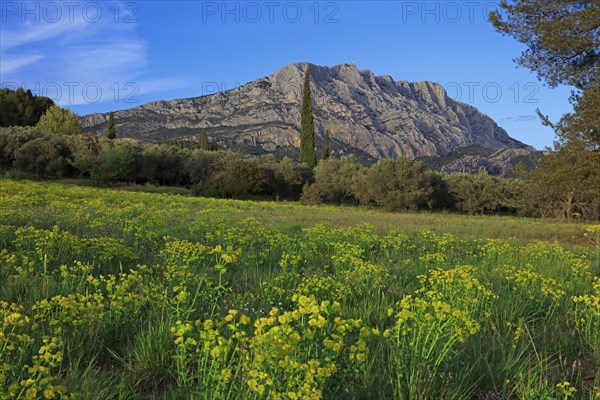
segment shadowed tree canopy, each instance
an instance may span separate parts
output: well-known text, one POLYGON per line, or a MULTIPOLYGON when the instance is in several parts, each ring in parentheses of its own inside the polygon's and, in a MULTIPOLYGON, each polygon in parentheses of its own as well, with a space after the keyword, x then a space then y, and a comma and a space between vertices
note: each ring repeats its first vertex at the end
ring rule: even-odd
POLYGON ((565 115, 556 125, 540 114, 544 123, 553 127, 559 137, 561 146, 568 142, 579 143, 581 147, 589 149, 600 149, 600 0, 502 0, 500 6, 505 11, 504 15, 497 11, 490 13, 490 19, 497 30, 517 39, 528 47, 516 61, 520 65, 535 71, 540 79, 546 81, 551 88, 563 84, 570 85, 576 89, 571 99, 574 105, 574 113, 565 115))
POLYGON ((321 159, 325 160, 330 158, 330 144, 329 131, 326 131, 324 138, 322 150, 321 159))
POLYGON ((600 0, 521 0, 511 1, 501 0, 501 6, 506 15, 502 15, 497 11, 491 13, 490 17, 493 24, 498 31, 513 37, 529 46, 516 61, 520 65, 535 71, 541 80, 545 80, 551 88, 563 84, 571 85, 582 91, 592 86, 597 86, 600 79, 598 64, 600 60, 600 0))
POLYGON ((200 146, 202 150, 208 151, 210 146, 209 143, 209 139, 206 131, 204 130, 202 130, 201 135, 201 141, 200 146))
POLYGON ((0 126, 6 127, 11 126, 35 126, 41 117, 54 103, 50 98, 41 96, 34 96, 30 90, 25 91, 24 89, 20 88, 15 91, 3 87, 0 91, 0 126))
POLYGON ((108 128, 108 134, 107 138, 112 140, 116 138, 116 131, 114 117, 114 113, 111 112, 109 115, 108 128))

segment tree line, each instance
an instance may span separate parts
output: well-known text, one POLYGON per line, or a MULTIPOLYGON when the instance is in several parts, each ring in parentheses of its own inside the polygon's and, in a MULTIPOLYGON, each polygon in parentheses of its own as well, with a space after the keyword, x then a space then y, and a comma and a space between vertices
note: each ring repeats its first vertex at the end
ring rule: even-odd
POLYGON ((99 184, 146 184, 187 187, 196 195, 221 198, 290 200, 312 205, 322 204, 353 205, 395 211, 414 210, 455 211, 473 214, 508 214, 539 217, 600 219, 600 169, 592 168, 600 162, 600 152, 589 152, 585 158, 578 153, 559 152, 546 157, 534 171, 515 179, 495 177, 483 172, 476 174, 448 174, 428 170, 422 162, 403 158, 382 160, 370 166, 363 165, 353 157, 321 159, 314 169, 289 158, 277 159, 272 155, 252 157, 230 150, 205 150, 203 145, 189 142, 144 144, 124 139, 111 140, 106 137, 92 137, 47 133, 35 127, 0 128, 0 166, 7 175, 45 179, 60 178, 88 178, 99 184))
POLYGON ((352 158, 330 159, 329 136, 325 135, 321 161, 317 164, 309 68, 305 70, 300 133, 300 164, 288 158, 277 160, 272 155, 253 159, 232 151, 219 151, 216 141, 209 144, 207 134, 203 132, 200 146, 157 144, 146 145, 118 140, 112 113, 109 118, 108 137, 85 138, 80 135, 81 129, 77 116, 54 105, 49 99, 33 97, 30 91, 1 89, 0 93, 1 107, 0 126, 22 125, 31 127, 0 128, 0 162, 2 169, 43 178, 86 176, 100 183, 124 182, 187 186, 199 195, 238 198, 250 196, 271 196, 276 199, 299 199, 308 204, 332 203, 360 205, 395 210, 455 210, 472 213, 510 213, 539 217, 600 219, 600 66, 600 3, 581 0, 557 4, 543 0, 503 0, 499 5, 506 13, 491 12, 490 19, 497 30, 517 39, 527 47, 517 62, 533 71, 551 87, 566 84, 572 87, 573 112, 566 114, 556 123, 539 112, 542 122, 554 128, 558 139, 553 152, 528 173, 523 172, 518 179, 504 179, 487 175, 443 174, 427 170, 422 163, 401 158, 381 160, 368 168, 352 158))

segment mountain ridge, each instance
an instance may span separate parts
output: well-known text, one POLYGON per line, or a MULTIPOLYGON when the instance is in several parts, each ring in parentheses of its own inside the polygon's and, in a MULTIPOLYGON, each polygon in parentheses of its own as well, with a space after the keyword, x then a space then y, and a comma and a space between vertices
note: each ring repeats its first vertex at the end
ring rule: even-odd
MULTIPOLYGON (((286 66, 267 76, 226 91, 203 96, 171 100, 159 100, 116 112, 115 117, 118 135, 149 142, 180 138, 195 139, 202 129, 228 147, 255 147, 265 152, 293 153, 299 146, 299 128, 302 80, 305 68, 310 66, 316 136, 319 147, 326 130, 337 147, 333 147, 334 154, 360 153, 375 160, 387 157, 407 157, 411 158, 443 156, 459 148, 475 145, 495 150, 515 148, 534 152, 532 147, 512 138, 495 121, 472 106, 450 98, 440 84, 428 81, 412 82, 395 80, 389 75, 376 75, 370 70, 359 69, 353 64, 343 64, 327 67, 306 63, 294 63, 286 66)), ((81 117, 85 132, 105 134, 109 113, 97 113, 81 117)))

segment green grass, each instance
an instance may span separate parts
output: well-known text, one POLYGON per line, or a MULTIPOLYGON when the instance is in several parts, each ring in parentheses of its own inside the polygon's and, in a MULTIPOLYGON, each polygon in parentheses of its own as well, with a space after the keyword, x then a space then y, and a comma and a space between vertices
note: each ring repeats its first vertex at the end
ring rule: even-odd
MULTIPOLYGON (((54 195, 66 199, 102 198, 98 193, 111 193, 115 195, 120 191, 135 192, 135 196, 125 195, 121 198, 128 203, 132 203, 148 208, 148 212, 162 212, 161 205, 169 204, 173 217, 164 214, 164 219, 178 226, 179 208, 186 208, 186 218, 202 219, 197 215, 188 215, 210 211, 212 217, 223 219, 226 223, 235 225, 248 218, 256 218, 264 227, 290 233, 320 223, 333 227, 349 227, 367 223, 374 226, 379 234, 398 229, 408 233, 417 233, 427 229, 438 234, 449 233, 463 239, 486 238, 515 239, 519 241, 542 240, 574 245, 590 245, 589 240, 584 236, 586 227, 592 224, 582 221, 567 222, 549 219, 544 220, 506 216, 476 216, 447 213, 414 212, 410 213, 393 213, 348 206, 302 206, 293 202, 280 202, 223 200, 193 197, 187 198, 189 193, 186 189, 151 186, 125 186, 114 189, 80 186, 80 182, 62 184, 21 181, 0 180, 0 186, 5 194, 24 191, 26 187, 32 190, 51 188, 54 195), (158 199, 160 203, 159 210, 156 210, 158 199), (156 193, 159 197, 151 196, 156 193)), ((46 222, 55 218, 54 209, 37 208, 35 212, 43 227, 52 227, 46 222)), ((106 211, 110 211, 111 204, 104 204, 106 211)), ((10 224, 9 216, 4 216, 6 223, 10 224)))
POLYGON ((195 398, 240 399, 292 398, 429 399, 561 398, 596 399, 600 396, 600 253, 593 225, 517 218, 420 213, 394 214, 347 207, 305 207, 297 204, 206 199, 182 195, 87 187, 68 184, 0 180, 0 398, 35 398, 74 394, 80 398, 195 398))

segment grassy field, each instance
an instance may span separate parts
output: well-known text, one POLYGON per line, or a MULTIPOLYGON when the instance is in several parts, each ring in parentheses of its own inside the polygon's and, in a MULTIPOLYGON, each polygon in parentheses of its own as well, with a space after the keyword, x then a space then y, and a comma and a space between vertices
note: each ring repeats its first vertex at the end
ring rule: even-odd
POLYGON ((170 399, 600 399, 600 225, 496 217, 476 217, 428 213, 394 214, 342 207, 304 207, 295 204, 233 201, 0 179, 0 398, 170 399))

